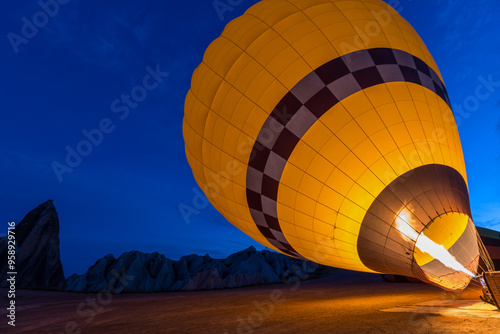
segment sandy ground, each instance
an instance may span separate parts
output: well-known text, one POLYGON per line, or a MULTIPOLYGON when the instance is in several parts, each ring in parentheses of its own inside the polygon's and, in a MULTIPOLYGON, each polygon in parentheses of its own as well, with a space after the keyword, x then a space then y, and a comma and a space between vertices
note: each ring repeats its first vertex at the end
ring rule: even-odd
POLYGON ((479 290, 470 289, 458 297, 452 296, 435 287, 423 284, 387 283, 382 281, 379 275, 364 274, 340 271, 332 276, 309 281, 218 291, 111 295, 85 294, 19 290, 16 296, 16 330, 7 325, 5 314, 6 290, 1 291, 1 311, 0 333, 205 333, 238 334, 263 333, 425 333, 498 333, 500 329, 500 319, 490 317, 497 316, 497 311, 487 311, 484 316, 475 314, 444 315, 431 311, 418 312, 409 310, 407 306, 421 303, 428 306, 443 303, 476 303, 480 294, 479 290), (395 308, 402 308, 402 312, 380 311, 395 308))

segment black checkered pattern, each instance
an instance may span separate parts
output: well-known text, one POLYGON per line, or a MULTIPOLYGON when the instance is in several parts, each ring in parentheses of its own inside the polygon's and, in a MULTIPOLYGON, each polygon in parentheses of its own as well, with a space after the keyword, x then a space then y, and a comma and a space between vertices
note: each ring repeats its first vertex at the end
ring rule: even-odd
POLYGON ((411 82, 422 86, 434 92, 450 106, 450 102, 445 87, 434 70, 420 59, 404 51, 385 48, 362 50, 331 60, 306 76, 283 97, 264 124, 254 145, 248 165, 247 178, 247 200, 252 217, 259 230, 270 243, 286 254, 297 257, 301 257, 288 242, 282 232, 277 215, 277 197, 280 180, 287 161, 300 139, 321 116, 343 99, 366 88, 380 84, 392 82, 411 82))

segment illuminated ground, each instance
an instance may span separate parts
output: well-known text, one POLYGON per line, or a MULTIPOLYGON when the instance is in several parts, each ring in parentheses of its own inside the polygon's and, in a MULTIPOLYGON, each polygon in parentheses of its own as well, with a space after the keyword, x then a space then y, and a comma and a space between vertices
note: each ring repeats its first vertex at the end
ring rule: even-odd
MULTIPOLYGON (((113 296, 111 300, 92 294, 81 294, 28 291, 17 292, 17 304, 16 333, 80 333, 111 333, 302 333, 313 334, 320 333, 496 333, 500 327, 500 319, 494 317, 500 312, 483 309, 480 314, 474 310, 449 313, 450 309, 477 305, 479 291, 469 290, 457 299, 432 286, 421 284, 388 283, 382 282, 380 276, 340 271, 333 276, 304 282, 218 291, 174 293, 136 294, 113 296), (97 297, 102 298, 93 306, 100 310, 94 315, 90 305, 97 297), (418 303, 425 303, 412 310, 407 307, 418 303), (397 312, 380 311, 395 308, 397 312), (438 315, 446 312, 453 315, 438 315)), ((0 332, 6 334, 6 319, 2 312, 0 332)), ((6 299, 6 291, 2 290, 2 306, 6 299)))

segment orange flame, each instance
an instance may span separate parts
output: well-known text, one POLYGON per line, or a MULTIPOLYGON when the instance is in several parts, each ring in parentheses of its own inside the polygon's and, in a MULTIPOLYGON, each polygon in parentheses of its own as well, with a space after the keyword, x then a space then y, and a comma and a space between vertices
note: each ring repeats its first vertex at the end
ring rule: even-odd
POLYGON ((453 255, 449 253, 443 245, 438 244, 426 236, 425 236, 423 232, 419 234, 412 226, 410 222, 410 214, 403 209, 396 218, 397 228, 400 233, 405 237, 415 242, 415 246, 421 251, 430 255, 435 259, 439 261, 447 267, 464 273, 474 278, 476 276, 470 271, 457 261, 453 255))

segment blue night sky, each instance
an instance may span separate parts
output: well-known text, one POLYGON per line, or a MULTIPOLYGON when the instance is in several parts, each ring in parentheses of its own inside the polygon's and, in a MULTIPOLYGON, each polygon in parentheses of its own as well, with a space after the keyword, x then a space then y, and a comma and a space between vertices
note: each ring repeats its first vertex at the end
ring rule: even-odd
MULTIPOLYGON (((36 0, 4 2, 2 9, 0 63, 2 108, 0 126, 0 235, 6 234, 8 221, 20 221, 27 212, 48 199, 53 199, 60 218, 61 255, 66 276, 83 272, 99 258, 109 253, 117 256, 126 251, 160 252, 173 259, 189 253, 208 254, 214 257, 223 257, 256 243, 234 227, 210 206, 185 221, 179 211, 179 204, 192 205, 197 187, 185 157, 182 130, 183 106, 193 70, 201 61, 205 49, 230 20, 240 15, 256 1, 244 0, 232 1, 232 10, 219 16, 211 1, 186 1, 133 0, 129 1, 64 0, 57 12, 45 22, 38 13, 41 9, 36 0), (75 151, 87 132, 100 127, 106 131, 102 138, 94 136, 95 146, 79 148, 90 152, 80 161, 72 159, 72 171, 64 170, 56 174, 53 168, 54 161, 64 164, 69 149, 75 151), (17 42, 17 51, 9 40, 10 32, 21 36, 24 16, 31 22, 34 16, 44 25, 36 31, 24 30, 31 37, 17 42), (156 70, 156 81, 151 77, 146 83, 150 90, 141 89, 145 75, 156 70), (132 93, 144 100, 136 104, 125 99, 132 93)), ((497 167, 500 161, 500 29, 498 23, 500 8, 496 0, 400 0, 400 12, 416 29, 433 55, 444 77, 454 107, 465 156, 474 218, 477 225, 500 229, 500 179, 497 167)))

